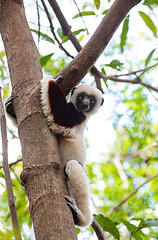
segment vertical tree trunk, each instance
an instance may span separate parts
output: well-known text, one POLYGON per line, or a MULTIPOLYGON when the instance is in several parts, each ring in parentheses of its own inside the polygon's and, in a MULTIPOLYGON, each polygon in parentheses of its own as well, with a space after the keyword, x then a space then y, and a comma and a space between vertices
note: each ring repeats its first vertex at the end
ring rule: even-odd
POLYGON ((13 89, 14 107, 17 115, 19 135, 22 147, 23 168, 23 172, 21 176, 30 204, 30 210, 36 237, 37 240, 58 240, 56 239, 71 240, 76 239, 76 234, 71 213, 63 196, 67 193, 63 171, 63 167, 61 166, 56 138, 52 136, 42 113, 40 103, 40 94, 38 86, 42 77, 42 73, 38 53, 27 23, 22 0, 0 0, 0 26, 2 37, 5 47, 11 80, 13 89))

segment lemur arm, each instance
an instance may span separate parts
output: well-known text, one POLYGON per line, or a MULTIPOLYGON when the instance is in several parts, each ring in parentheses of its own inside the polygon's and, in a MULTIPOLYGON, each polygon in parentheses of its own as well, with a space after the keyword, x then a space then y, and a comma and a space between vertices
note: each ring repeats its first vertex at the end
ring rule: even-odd
POLYGON ((78 112, 74 106, 71 102, 67 103, 64 95, 61 89, 54 79, 50 76, 47 77, 42 79, 41 82, 41 96, 44 115, 46 116, 51 129, 55 134, 61 134, 64 132, 65 128, 68 130, 77 125, 82 123, 85 119, 86 118, 83 113, 78 112))

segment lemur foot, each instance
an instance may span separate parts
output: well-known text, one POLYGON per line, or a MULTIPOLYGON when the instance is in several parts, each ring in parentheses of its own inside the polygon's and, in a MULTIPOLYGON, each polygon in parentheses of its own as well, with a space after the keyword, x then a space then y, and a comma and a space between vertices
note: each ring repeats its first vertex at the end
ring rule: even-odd
POLYGON ((78 210, 75 200, 69 196, 65 196, 65 201, 66 199, 67 204, 70 208, 73 216, 74 222, 76 225, 79 223, 79 219, 77 215, 78 210))
POLYGON ((78 161, 74 160, 69 160, 71 161, 68 161, 65 167, 65 172, 67 176, 71 175, 72 171, 74 172, 76 170, 82 169, 80 170, 83 171, 83 167, 78 161))
POLYGON ((77 208, 75 200, 71 197, 69 196, 65 196, 65 200, 66 200, 68 205, 72 208, 75 210, 73 211, 77 211, 77 208))

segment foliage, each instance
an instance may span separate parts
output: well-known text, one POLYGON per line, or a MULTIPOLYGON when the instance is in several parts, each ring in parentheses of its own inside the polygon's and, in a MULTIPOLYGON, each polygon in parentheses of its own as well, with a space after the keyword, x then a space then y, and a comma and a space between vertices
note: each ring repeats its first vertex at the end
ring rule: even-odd
MULTIPOLYGON (((109 216, 111 220, 118 224, 121 232, 122 227, 121 222, 125 225, 131 234, 135 239, 152 239, 158 236, 156 229, 150 229, 147 235, 146 235, 139 230, 145 227, 150 227, 150 220, 145 220, 143 219, 153 218, 152 222, 152 226, 158 226, 158 219, 154 220, 157 216, 156 210, 157 208, 158 192, 155 191, 158 183, 158 164, 157 166, 158 153, 157 149, 158 143, 158 134, 157 136, 158 125, 152 123, 150 113, 150 108, 145 94, 142 88, 139 88, 131 93, 131 97, 126 97, 127 90, 123 91, 125 96, 124 104, 127 105, 126 116, 128 116, 128 120, 124 124, 120 126, 120 122, 123 115, 115 115, 115 127, 117 134, 116 140, 111 150, 102 162, 87 166, 87 172, 90 179, 91 191, 95 196, 95 201, 100 202, 99 206, 101 213, 105 216, 109 216), (150 181, 136 192, 134 195, 131 195, 144 181, 155 174, 157 175, 150 183, 150 181), (128 200, 121 204, 113 211, 110 210, 128 196, 130 196, 128 200), (135 226, 140 222, 138 228, 135 226)), ((127 236, 122 233, 122 239, 130 239, 127 236)))
MULTIPOLYGON (((102 228, 107 234, 109 239, 158 239, 157 227, 158 227, 157 211, 158 207, 158 193, 157 189, 158 181, 158 177, 154 178, 139 188, 139 186, 158 172, 158 123, 153 120, 157 107, 157 94, 138 84, 132 85, 126 83, 118 83, 107 80, 103 80, 102 84, 107 96, 113 100, 113 108, 108 117, 112 121, 115 134, 115 138, 108 151, 100 162, 96 161, 87 165, 86 169, 90 184, 93 202, 95 203, 96 211, 95 218, 100 224, 102 228), (123 203, 122 201, 127 198, 123 203)), ((125 19, 98 63, 99 68, 105 74, 114 76, 147 67, 155 64, 158 61, 156 40, 158 26, 155 17, 158 10, 158 0, 145 0, 137 6, 137 10, 134 14, 130 13, 125 19), (134 31, 138 26, 133 26, 135 17, 141 26, 139 31, 134 31), (139 52, 137 46, 139 41, 146 46, 139 52)), ((71 60, 58 46, 50 30, 46 26, 48 24, 42 21, 45 17, 40 4, 39 8, 42 23, 40 27, 30 23, 31 30, 35 38, 40 37, 39 49, 41 65, 45 74, 55 75, 68 64, 71 60)), ((93 23, 100 20, 107 12, 113 1, 111 0, 104 1, 96 0, 84 1, 80 4, 80 14, 76 9, 68 14, 71 21, 73 32, 79 41, 84 45, 86 41, 88 29, 87 25, 91 24, 93 30, 93 23)), ((21 162, 13 166, 11 170, 18 217, 24 239, 32 239, 30 228, 32 226, 28 208, 28 202, 23 188, 20 183, 19 176, 22 169, 21 162)), ((0 239, 13 239, 8 205, 3 170, 0 168, 0 183, 1 187, 0 204, 0 239)), ((4 99, 8 96, 10 90, 4 50, 1 48, 0 57, 0 73, 1 81, 3 85, 4 99)), ((61 43, 70 53, 75 55, 72 46, 68 37, 64 35, 60 26, 53 20, 55 33, 61 43)), ((145 83, 158 85, 155 79, 155 67, 147 71, 141 78, 145 83)), ((13 137, 17 137, 12 129, 8 129, 13 137)), ((88 74, 90 84, 94 81, 92 76, 88 74)), ((94 237, 92 229, 88 229, 90 236, 94 237)), ((76 230, 81 233, 84 239, 85 232, 80 230, 76 230)), ((105 116, 105 124, 106 126, 107 116, 105 116)), ((30 7, 26 5, 26 10, 30 7)), ((88 148, 88 140, 86 144, 88 148)), ((49 6, 49 11, 52 11, 49 6)), ((70 4, 74 7, 73 3, 70 4)))
MULTIPOLYGON (((28 200, 24 189, 21 184, 20 179, 20 174, 22 170, 22 163, 20 162, 11 167, 11 173, 13 185, 13 189, 15 198, 15 201, 17 212, 20 228, 23 234, 24 239, 28 240, 32 239, 30 238, 31 232, 32 222, 30 217, 29 210, 28 200)), ((11 228, 11 221, 8 203, 6 187, 4 183, 2 186, 3 186, 1 190, 0 201, 1 202, 0 207, 0 222, 3 227, 2 231, 0 231, 0 239, 4 239, 6 240, 13 239, 13 234, 11 228)), ((3 171, 4 170, 0 169, 0 174, 2 184, 4 180, 4 176, 3 171)))

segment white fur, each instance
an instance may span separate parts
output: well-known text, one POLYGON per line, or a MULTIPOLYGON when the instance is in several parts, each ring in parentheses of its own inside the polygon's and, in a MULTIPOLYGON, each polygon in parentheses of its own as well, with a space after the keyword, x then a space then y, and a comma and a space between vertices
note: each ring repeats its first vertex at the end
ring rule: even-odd
POLYGON ((90 225, 92 221, 92 216, 89 205, 90 193, 89 189, 88 180, 83 167, 85 165, 86 157, 86 152, 84 144, 83 135, 87 120, 92 114, 96 113, 101 104, 102 98, 102 94, 98 89, 85 85, 81 85, 75 89, 74 94, 70 97, 70 101, 75 105, 76 101, 76 96, 81 92, 85 92, 88 94, 93 94, 96 99, 96 104, 94 109, 88 113, 84 113, 86 117, 86 121, 79 125, 75 126, 72 128, 62 126, 54 123, 54 119, 51 113, 50 105, 48 95, 48 87, 49 81, 54 79, 50 76, 42 79, 41 82, 41 96, 43 112, 47 119, 50 128, 54 134, 60 134, 59 141, 59 146, 61 158, 64 165, 66 165, 65 171, 68 177, 67 184, 70 196, 66 198, 70 200, 67 202, 70 207, 76 211, 79 222, 78 226, 83 227, 90 225))

